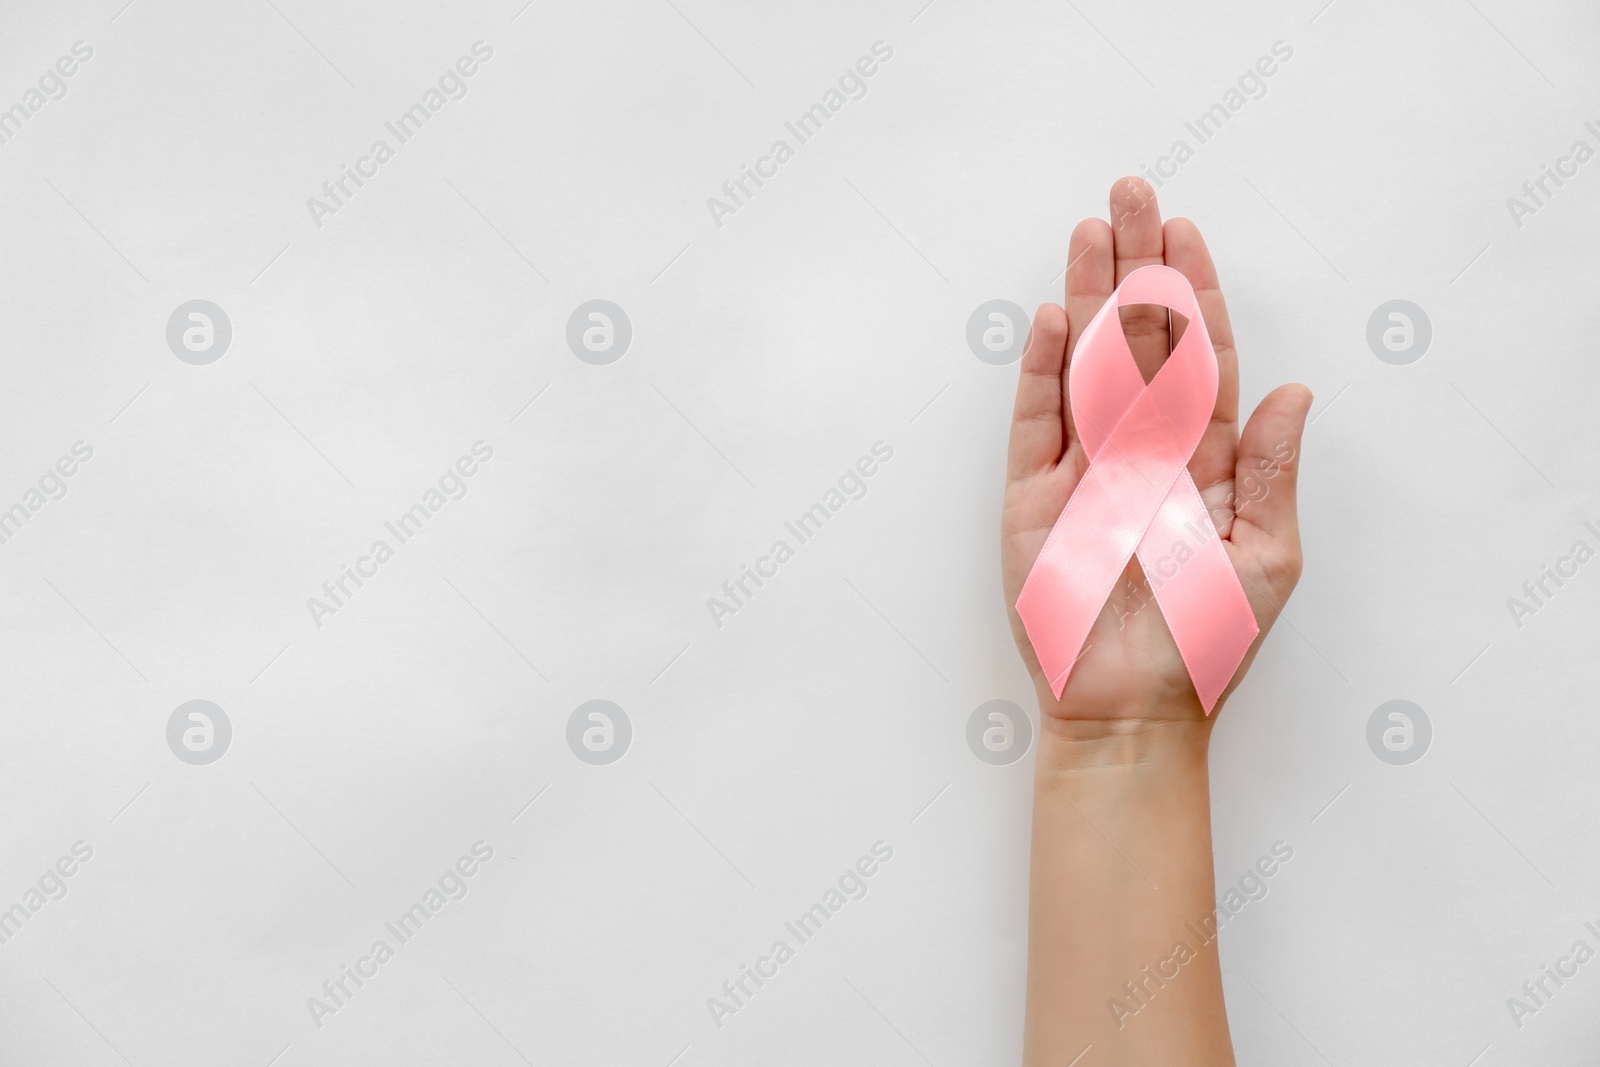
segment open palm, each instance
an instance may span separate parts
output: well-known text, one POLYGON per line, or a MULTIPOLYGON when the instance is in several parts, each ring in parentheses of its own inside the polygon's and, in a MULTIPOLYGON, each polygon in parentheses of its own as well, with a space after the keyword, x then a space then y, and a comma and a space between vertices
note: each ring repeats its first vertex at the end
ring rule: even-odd
MULTIPOLYGON (((1002 521, 1002 568, 1012 627, 1019 648, 1035 680, 1044 714, 1061 720, 1199 720, 1205 716, 1182 659, 1137 559, 1131 561, 1096 621, 1059 699, 1052 694, 1015 607, 1017 597, 1050 531, 1090 462, 1073 426, 1066 371, 1082 331, 1124 278, 1140 266, 1163 263, 1183 273, 1193 288, 1219 364, 1219 387, 1212 418, 1188 465, 1250 603, 1261 632, 1233 679, 1236 686, 1299 579, 1301 560, 1295 493, 1302 434, 1312 394, 1302 385, 1282 385, 1263 399, 1240 433, 1238 421, 1238 363, 1231 328, 1214 265, 1196 226, 1183 218, 1162 223, 1153 190, 1140 178, 1125 178, 1110 191, 1112 221, 1085 219, 1071 235, 1064 307, 1046 303, 1037 311, 1022 364, 1011 434, 1002 521)), ((1119 311, 1130 349, 1147 382, 1160 369, 1174 342, 1166 308, 1135 304, 1119 311)))

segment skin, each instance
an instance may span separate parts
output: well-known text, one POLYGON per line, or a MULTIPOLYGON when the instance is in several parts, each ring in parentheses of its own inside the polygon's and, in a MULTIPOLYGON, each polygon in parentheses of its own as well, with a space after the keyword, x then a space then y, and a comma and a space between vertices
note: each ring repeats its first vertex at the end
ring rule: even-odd
MULTIPOLYGON (((1021 368, 1012 428, 1002 519, 1002 568, 1013 633, 1039 698, 1041 730, 1035 780, 1025 1064, 1064 1067, 1081 1055, 1082 1067, 1163 1063, 1205 1066, 1234 1063, 1212 925, 1215 906, 1206 755, 1216 715, 1207 718, 1140 566, 1133 560, 1097 620, 1059 700, 1051 691, 1013 606, 1040 549, 1089 463, 1071 419, 1066 373, 1080 334, 1123 277, 1140 266, 1161 262, 1182 272, 1194 288, 1219 364, 1219 391, 1212 419, 1188 466, 1253 609, 1260 633, 1227 691, 1239 684, 1302 572, 1295 496, 1303 429, 1312 398, 1304 385, 1281 385, 1262 400, 1241 430, 1239 424, 1237 351, 1214 264, 1196 226, 1184 218, 1162 222, 1153 189, 1140 178, 1124 178, 1110 190, 1110 220, 1084 219, 1070 238, 1064 307, 1046 303, 1037 310, 1021 368), (1175 949, 1182 941, 1190 958, 1177 963, 1175 949)), ((1147 381, 1158 371, 1183 323, 1155 305, 1138 305, 1120 310, 1130 348, 1147 381)))

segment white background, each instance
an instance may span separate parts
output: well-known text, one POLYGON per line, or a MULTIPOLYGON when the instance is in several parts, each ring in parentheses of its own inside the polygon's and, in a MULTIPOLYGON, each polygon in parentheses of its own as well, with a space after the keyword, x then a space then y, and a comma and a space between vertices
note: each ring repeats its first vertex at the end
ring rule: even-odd
POLYGON ((1194 217, 1214 248, 1239 339, 1245 406, 1287 379, 1316 391, 1301 488, 1306 577, 1218 727, 1212 757, 1218 884, 1226 888, 1281 839, 1296 855, 1223 934, 1223 964, 1239 1059, 1252 1064, 1593 1065, 1600 1042, 1600 961, 1589 964, 1518 1030, 1505 1001, 1600 921, 1596 702, 1600 562, 1590 562, 1519 628, 1506 604, 1596 521, 1596 161, 1516 226, 1506 199, 1591 132, 1600 13, 1574 0, 1183 4, 906 2, 753 5, 697 0, 316 4, 302 0, 9 5, 0 19, 0 108, 14 103, 77 40, 94 55, 0 152, 0 508, 12 505, 79 439, 95 454, 0 552, 0 909, 81 839, 94 855, 0 952, 0 1060, 8 1064, 1012 1064, 1020 1055, 1031 761, 985 765, 966 748, 966 718, 985 700, 1031 701, 998 588, 997 513, 1015 369, 979 362, 964 335, 979 303, 1057 300, 1069 233, 1119 176, 1152 164, 1278 40, 1294 57, 1159 191, 1164 213, 1194 217), (705 603, 880 439, 894 459, 735 616, 715 627, 705 603), (894 859, 735 1016, 713 1025, 711 997, 879 839, 894 859), (495 858, 337 1013, 314 1026, 307 1002, 479 839, 495 858), (305 604, 480 439, 495 453, 454 500, 319 629, 305 604), (716 225, 705 204, 880 39, 894 58, 735 215, 716 225), (494 58, 336 214, 314 224, 306 203, 480 39, 494 58), (1420 763, 1390 767, 1367 748, 1367 717, 1396 697, 1426 709, 1435 738, 1420 763), (619 763, 590 767, 566 746, 567 716, 596 697, 625 708, 635 736, 619 763), (593 367, 567 349, 567 316, 596 297, 624 307, 635 336, 621 361, 593 367), (197 697, 225 708, 235 735, 219 762, 191 767, 167 748, 168 715, 197 697), (225 308, 234 338, 221 360, 192 367, 167 349, 168 315, 197 297, 225 308), (1415 364, 1381 363, 1365 342, 1372 310, 1400 297, 1426 309, 1434 341, 1415 364))

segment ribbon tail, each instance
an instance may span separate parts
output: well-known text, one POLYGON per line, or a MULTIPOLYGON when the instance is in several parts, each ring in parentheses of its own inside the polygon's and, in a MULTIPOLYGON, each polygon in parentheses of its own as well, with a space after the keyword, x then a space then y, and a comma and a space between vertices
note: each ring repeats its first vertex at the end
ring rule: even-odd
POLYGON ((1138 548, 1138 558, 1208 717, 1232 679, 1259 632, 1252 609, 1221 540, 1192 481, 1186 475, 1177 479, 1138 548))
POLYGON ((1040 552, 1015 603, 1052 692, 1059 698, 1092 628, 1180 469, 1162 471, 1152 467, 1148 476, 1120 455, 1093 464, 1067 503, 1040 552))

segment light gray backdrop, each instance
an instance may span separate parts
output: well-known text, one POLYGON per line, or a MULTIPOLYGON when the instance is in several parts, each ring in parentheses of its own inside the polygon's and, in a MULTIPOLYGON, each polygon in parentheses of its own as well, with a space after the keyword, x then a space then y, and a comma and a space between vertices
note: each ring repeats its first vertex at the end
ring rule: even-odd
POLYGON ((1256 1065, 1594 1065, 1600 1040, 1600 964, 1569 956, 1600 927, 1595 628, 1600 612, 1595 360, 1600 13, 1574 0, 1186 4, 903 2, 754 5, 698 0, 320 4, 296 0, 8 4, 0 22, 0 299, 0 596, 0 804, 0 1059, 9 1064, 1008 1064, 1020 1055, 1031 750, 981 760, 966 738, 980 704, 1031 702, 998 587, 997 516, 1013 382, 1004 318, 968 324, 981 305, 1058 299, 1069 232, 1121 174, 1152 169, 1165 213, 1193 216, 1213 244, 1240 342, 1245 405, 1286 379, 1316 391, 1301 484, 1306 577, 1219 727, 1213 752, 1217 879, 1226 892, 1280 841, 1294 854, 1226 925, 1222 960, 1240 1060, 1256 1065), (837 912, 806 942, 784 927, 834 889, 837 912), (785 526, 819 502, 830 518, 805 544, 785 526), (722 988, 755 966, 776 974, 733 1002, 722 988), (1570 974, 1534 1002, 1520 988, 1549 966, 1570 974), (722 587, 759 564, 769 576, 731 602, 722 587), (818 103, 828 118, 804 142, 788 126, 818 103), (387 927, 416 904, 427 919, 403 941, 387 927), (387 526, 419 504, 404 544, 387 526))

